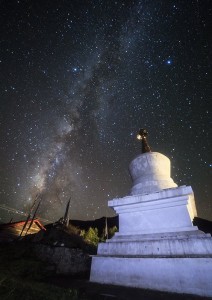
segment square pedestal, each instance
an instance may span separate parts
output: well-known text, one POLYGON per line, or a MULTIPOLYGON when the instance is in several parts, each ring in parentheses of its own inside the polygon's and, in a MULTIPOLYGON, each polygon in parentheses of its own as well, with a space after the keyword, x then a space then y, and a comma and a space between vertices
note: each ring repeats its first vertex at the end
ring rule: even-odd
POLYGON ((182 293, 195 294, 205 296, 212 296, 212 240, 210 236, 199 231, 192 224, 193 217, 196 215, 196 211, 193 194, 191 187, 183 186, 145 195, 135 195, 109 201, 109 206, 114 208, 119 216, 119 231, 112 239, 98 245, 98 249, 97 256, 92 257, 92 262, 90 280, 95 282, 127 286, 182 293))
POLYGON ((111 284, 156 290, 180 293, 194 294, 204 296, 212 296, 212 257, 208 258, 194 258, 171 257, 173 258, 157 257, 102 257, 98 256, 92 258, 91 281, 100 283, 111 284))

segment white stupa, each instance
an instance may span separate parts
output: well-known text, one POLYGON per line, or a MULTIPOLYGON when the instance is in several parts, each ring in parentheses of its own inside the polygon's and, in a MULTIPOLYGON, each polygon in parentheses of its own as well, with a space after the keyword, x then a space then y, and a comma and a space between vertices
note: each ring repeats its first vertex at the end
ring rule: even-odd
POLYGON ((90 281, 94 282, 135 287, 208 296, 212 296, 212 239, 210 234, 205 234, 191 224, 196 212, 193 192, 191 186, 182 186, 178 187, 170 177, 170 160, 165 156, 156 152, 151 152, 146 140, 146 131, 141 129, 139 137, 142 141, 142 153, 131 162, 129 167, 133 185, 129 196, 109 201, 109 207, 113 208, 119 216, 119 230, 112 239, 98 245, 97 255, 92 258, 90 281))

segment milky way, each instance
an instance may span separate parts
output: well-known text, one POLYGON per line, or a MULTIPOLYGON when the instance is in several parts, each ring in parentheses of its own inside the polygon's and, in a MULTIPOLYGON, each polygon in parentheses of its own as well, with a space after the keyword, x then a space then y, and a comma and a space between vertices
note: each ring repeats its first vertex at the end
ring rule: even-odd
MULTIPOLYGON (((115 197, 125 196, 130 190, 131 181, 128 172, 129 162, 140 153, 140 145, 135 138, 139 128, 143 127, 148 129, 151 148, 168 156, 172 163, 172 177, 178 185, 191 185, 195 194, 198 213, 200 217, 212 220, 212 207, 210 199, 211 187, 210 181, 211 175, 211 130, 209 105, 211 98, 212 67, 211 62, 211 36, 212 4, 210 0, 152 1, 47 1, 10 1, 1 1, 0 66, 1 112, 0 120, 1 126, 0 204, 27 212, 38 194, 41 195, 42 201, 39 211, 40 216, 49 220, 57 220, 63 215, 67 201, 71 197, 71 219, 92 219, 107 215, 110 216, 114 214, 107 206, 107 201, 115 197)), ((2 221, 6 221, 15 216, 1 209, 0 214, 2 221)))

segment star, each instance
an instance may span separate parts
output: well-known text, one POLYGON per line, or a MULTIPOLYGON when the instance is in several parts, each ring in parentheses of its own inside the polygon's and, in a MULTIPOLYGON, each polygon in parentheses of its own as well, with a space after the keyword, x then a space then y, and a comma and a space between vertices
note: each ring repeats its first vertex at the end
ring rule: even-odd
MULTIPOLYGON (((169 157, 171 161, 172 178, 179 185, 191 185, 194 190, 198 209, 198 215, 203 218, 212 219, 212 207, 210 203, 211 185, 209 181, 210 161, 210 126, 209 122, 211 69, 210 52, 210 1, 183 0, 173 5, 167 5, 166 1, 155 1, 153 6, 149 1, 108 1, 107 5, 101 0, 96 6, 95 1, 80 2, 64 0, 60 6, 54 1, 48 8, 44 2, 37 5, 35 1, 14 2, 14 6, 2 5, 1 43, 0 52, 1 74, 0 87, 3 92, 1 96, 1 134, 0 149, 1 203, 20 211, 29 209, 38 194, 42 197, 42 204, 39 209, 39 213, 43 218, 56 221, 63 215, 67 202, 71 197, 72 219, 90 219, 105 216, 113 216, 114 212, 107 205, 107 200, 127 195, 131 188, 131 180, 128 170, 128 165, 140 152, 140 144, 135 140, 139 128, 147 128, 152 151, 159 152, 169 157)), ((1 220, 9 221, 7 216, 0 210, 1 220)), ((19 217, 11 214, 9 219, 19 217)))
POLYGON ((77 67, 73 67, 72 70, 74 73, 78 72, 79 69, 77 67))
POLYGON ((166 64, 169 65, 171 65, 173 63, 171 59, 167 59, 169 60, 166 60, 166 64))

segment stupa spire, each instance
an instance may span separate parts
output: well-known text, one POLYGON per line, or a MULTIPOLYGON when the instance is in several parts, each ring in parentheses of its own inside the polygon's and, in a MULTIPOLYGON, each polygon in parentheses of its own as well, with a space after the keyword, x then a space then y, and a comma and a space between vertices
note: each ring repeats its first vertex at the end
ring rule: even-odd
POLYGON ((148 133, 146 129, 140 129, 137 135, 137 139, 140 140, 141 140, 142 148, 142 153, 152 152, 151 151, 151 149, 147 141, 147 137, 148 133))

